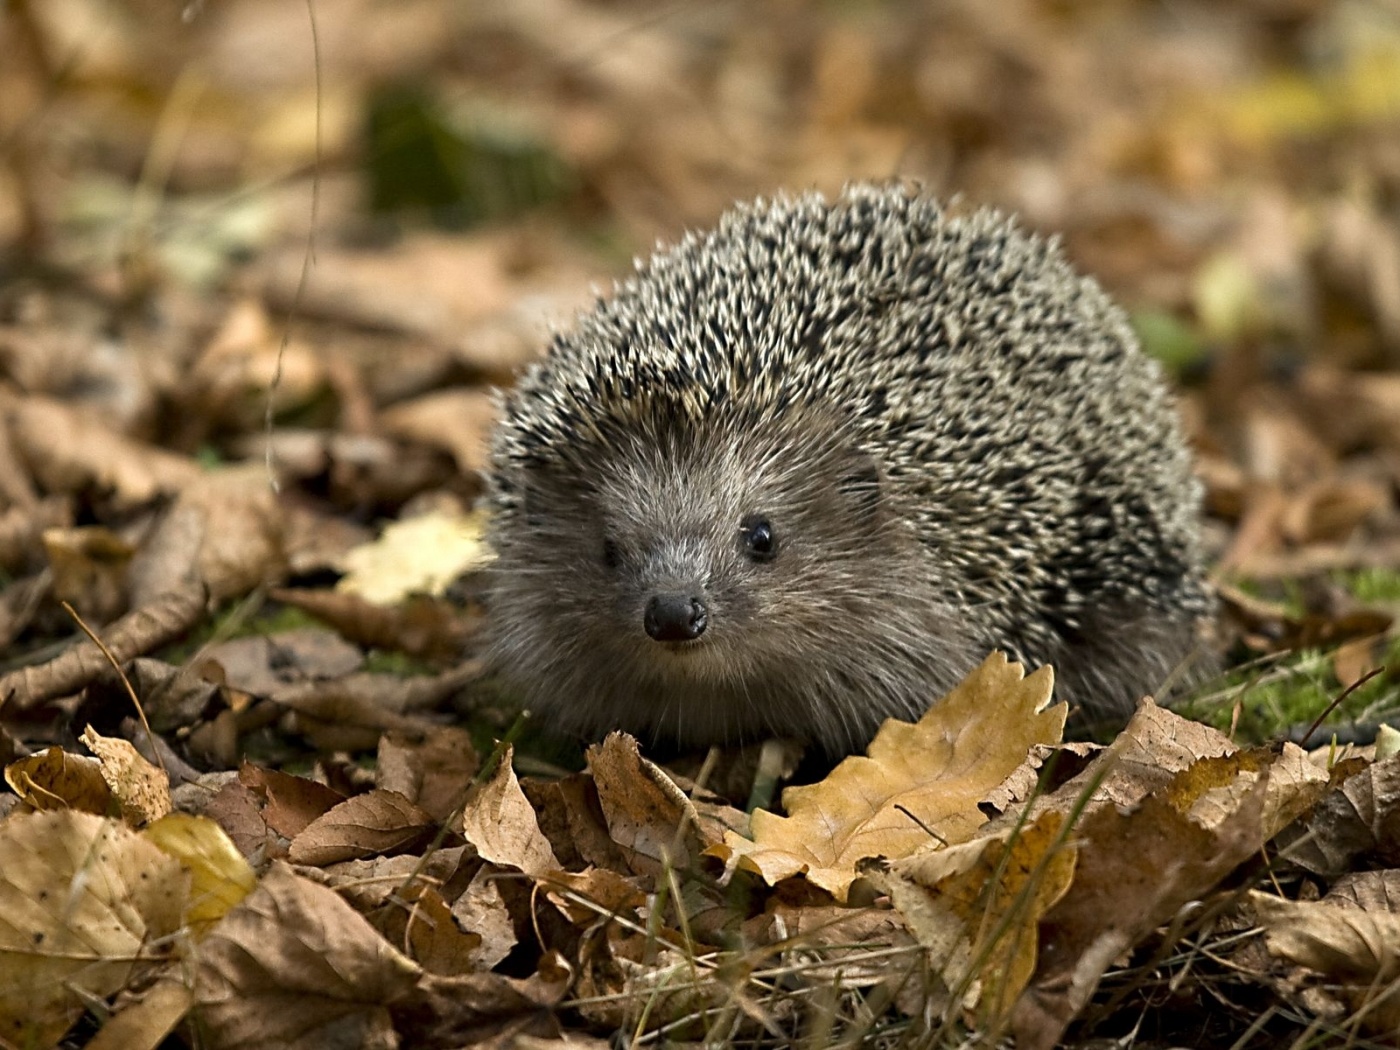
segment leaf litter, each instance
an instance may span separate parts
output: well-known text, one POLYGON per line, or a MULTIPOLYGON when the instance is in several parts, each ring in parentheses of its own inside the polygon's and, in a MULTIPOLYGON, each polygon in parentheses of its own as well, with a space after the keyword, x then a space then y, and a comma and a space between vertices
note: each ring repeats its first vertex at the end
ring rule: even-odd
POLYGON ((313 4, 323 41, 319 95, 302 9, 243 0, 136 19, 116 0, 9 4, 1 18, 0 175, 0 750, 0 1042, 27 1047, 633 1045, 1088 1045, 1394 1045, 1400 765, 1364 746, 1400 709, 1393 636, 1400 557, 1396 96, 1400 36, 1380 5, 1338 1, 1243 6, 1224 20, 1208 5, 1112 4, 769 5, 482 3, 460 18, 438 2, 313 4), (994 657, 916 724, 889 723, 866 754, 769 799, 791 753, 666 762, 619 734, 580 753, 534 732, 480 674, 485 553, 474 514, 493 411, 492 394, 626 258, 752 194, 893 173, 1020 211, 1127 303, 1145 344, 1180 381, 1225 602, 1216 649, 1233 669, 1175 713, 1148 700, 1109 746, 1061 740, 1078 715, 1052 700, 1052 673, 994 657), (303 287, 313 168, 318 196, 314 264, 303 287), (406 123, 385 136, 382 114, 407 100, 406 123))

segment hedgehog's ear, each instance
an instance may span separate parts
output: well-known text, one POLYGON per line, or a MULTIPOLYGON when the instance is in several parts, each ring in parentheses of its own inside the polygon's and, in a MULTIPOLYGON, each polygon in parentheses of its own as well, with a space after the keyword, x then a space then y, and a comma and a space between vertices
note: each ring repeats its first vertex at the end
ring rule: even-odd
POLYGON ((873 528, 881 521, 883 507, 884 479, 878 463, 872 456, 863 452, 855 452, 848 456, 838 481, 838 488, 843 497, 849 501, 862 525, 873 528))

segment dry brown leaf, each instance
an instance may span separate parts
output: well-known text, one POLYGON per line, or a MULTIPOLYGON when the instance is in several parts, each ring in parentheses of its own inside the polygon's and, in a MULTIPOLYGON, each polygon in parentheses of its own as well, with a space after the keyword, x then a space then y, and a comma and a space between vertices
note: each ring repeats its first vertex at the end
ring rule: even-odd
POLYGON ((355 594, 326 590, 278 589, 270 592, 273 599, 303 610, 334 628, 347 639, 361 646, 397 651, 432 660, 447 660, 459 658, 477 625, 446 600, 421 595, 413 596, 396 605, 388 607, 377 605, 355 594))
POLYGON ((395 950, 333 891, 295 875, 286 865, 276 862, 255 890, 223 919, 201 943, 196 976, 196 1008, 211 1048, 274 1046, 288 1050, 353 1050, 364 1046, 391 1045, 392 1026, 386 1005, 413 989, 421 969, 395 950))
POLYGON ((1334 878, 1352 869, 1363 856, 1372 855, 1388 866, 1400 865, 1400 754, 1368 765, 1348 767, 1340 771, 1335 788, 1324 797, 1301 823, 1299 834, 1287 850, 1289 860, 1325 877, 1334 878))
POLYGON ((443 726, 432 729, 421 739, 400 733, 386 733, 380 740, 376 768, 376 786, 401 793, 437 821, 444 821, 458 806, 480 765, 470 733, 461 727, 443 726))
MULTIPOLYGON (((119 664, 174 641, 196 624, 205 613, 207 596, 201 586, 191 586, 184 590, 168 593, 154 604, 135 609, 100 633, 105 644, 119 664)), ((24 709, 54 698, 71 694, 110 669, 109 661, 96 644, 86 638, 47 663, 10 672, 0 677, 0 708, 10 705, 24 709)))
POLYGON ((1284 514, 1281 526, 1284 537, 1295 545, 1322 542, 1345 542, 1355 530, 1391 505, 1390 495, 1386 488, 1375 482, 1362 479, 1337 479, 1333 478, 1312 484, 1290 504, 1284 514))
POLYGON ((268 826, 258 799, 246 786, 235 780, 223 785, 202 807, 203 815, 216 822, 224 831, 242 856, 259 865, 268 860, 285 854, 285 840, 268 826))
POLYGON ((476 874, 463 892, 451 905, 451 915, 461 928, 479 937, 479 945, 470 960, 471 968, 480 971, 489 970, 506 958, 518 943, 513 919, 498 886, 499 871, 493 865, 484 865, 476 874))
POLYGON ((85 1045, 85 1050, 157 1050, 193 1006, 193 991, 178 979, 164 977, 139 996, 117 1004, 116 1012, 103 1023, 101 1030, 85 1045))
POLYGON ((217 662, 228 686, 257 696, 270 697, 286 686, 318 680, 340 678, 362 667, 364 657, 358 648, 329 629, 307 627, 265 635, 248 636, 217 643, 204 650, 204 658, 217 662))
POLYGON ((99 759, 100 770, 121 810, 123 820, 135 827, 141 827, 166 815, 171 809, 169 777, 165 771, 146 760, 129 741, 101 736, 89 724, 79 738, 99 759))
POLYGON ((784 792, 785 818, 760 810, 753 814, 752 841, 727 832, 723 846, 710 852, 761 874, 770 885, 798 873, 843 901, 862 858, 878 856, 895 859, 912 854, 937 836, 950 845, 965 841, 987 820, 977 805, 1025 761, 1032 746, 1059 742, 1066 715, 1065 704, 1048 705, 1054 678, 1048 667, 1024 678, 1022 667, 996 652, 915 724, 887 720, 864 757, 848 757, 821 783, 784 792))
POLYGON ((627 916, 635 922, 648 903, 645 881, 635 876, 629 877, 612 870, 592 868, 580 873, 556 872, 549 874, 547 895, 574 924, 582 928, 594 927, 605 916, 627 916))
MULTIPOLYGON (((1079 850, 1077 868, 1069 892, 1041 919, 1041 954, 1035 978, 1013 1008, 1011 1021, 1018 1048, 1047 1050, 1058 1042, 1069 1022, 1088 1001, 1104 972, 1120 955, 1186 903, 1213 888, 1226 874, 1263 847, 1267 776, 1255 779, 1237 800, 1236 808, 1209 830, 1196 823, 1187 811, 1200 797, 1205 786, 1178 789, 1177 780, 1126 812, 1116 805, 1102 805, 1085 816, 1074 829, 1079 850)), ((1177 777, 1190 779, 1190 769, 1177 777)))
POLYGON ((432 817, 397 792, 375 789, 340 803, 310 823, 292 839, 288 855, 291 862, 318 866, 375 855, 412 851, 427 842, 436 827, 432 817))
POLYGON ((201 582, 215 601, 242 596, 257 587, 279 582, 286 574, 286 558, 283 546, 283 517, 264 465, 258 464, 220 469, 203 475, 186 485, 147 538, 131 573, 134 604, 153 601, 158 595, 185 585, 190 578, 201 582))
POLYGON ((64 752, 59 746, 53 746, 44 751, 15 761, 5 768, 5 781, 21 799, 35 810, 74 809, 106 816, 113 803, 111 790, 101 770, 101 763, 96 759, 64 752))
POLYGON ((597 786, 588 774, 575 774, 558 780, 546 780, 527 777, 521 781, 521 787, 536 813, 540 825, 562 867, 573 872, 588 866, 615 871, 627 870, 627 862, 620 847, 612 838, 598 798, 597 786))
POLYGON ((668 865, 686 867, 705 848, 718 845, 729 826, 720 810, 702 812, 666 772, 641 756, 636 739, 622 733, 612 733, 600 744, 589 748, 586 757, 610 837, 622 849, 627 869, 639 874, 656 874, 668 865))
POLYGON ((71 603, 84 619, 97 624, 110 622, 126 610, 128 598, 127 570, 136 549, 129 540, 102 526, 50 528, 42 536, 43 548, 52 572, 52 586, 55 599, 71 603))
POLYGON ((64 811, 10 816, 0 826, 0 977, 0 1028, 14 1045, 51 1045, 85 1009, 89 997, 106 998, 133 981, 147 961, 163 960, 171 954, 187 899, 187 878, 176 861, 119 823, 90 814, 64 811))
POLYGON ((427 972, 444 976, 467 974, 478 971, 483 939, 480 934, 459 926, 452 911, 436 889, 419 882, 399 890, 394 901, 373 918, 376 927, 386 939, 427 972))
POLYGON ((407 1046, 446 1046, 457 1047, 524 1046, 527 1034, 552 1038, 551 1046, 574 1047, 575 1040, 571 1033, 566 1043, 560 1040, 562 1029, 553 1012, 570 989, 575 971, 559 952, 549 951, 541 958, 537 972, 526 979, 513 978, 491 972, 452 977, 425 974, 414 990, 394 1006, 407 1046))
POLYGON ((1264 748, 1237 752, 1227 756, 1204 758, 1176 776, 1161 796, 1203 829, 1212 830, 1227 822, 1259 782, 1264 781, 1264 806, 1261 820, 1264 839, 1268 841, 1299 817, 1313 809, 1329 788, 1329 777, 1325 770, 1310 760, 1306 752, 1292 743, 1284 743, 1279 750, 1264 748))
POLYGON ((945 848, 924 849, 914 855, 865 871, 886 894, 928 954, 954 1001, 993 1025, 1002 1019, 1035 973, 1038 957, 1038 923, 1069 889, 1075 870, 1076 851, 1065 842, 1066 817, 1048 810, 1032 823, 945 848))
POLYGON ((470 847, 456 846, 436 850, 426 856, 408 855, 377 857, 341 862, 321 868, 300 868, 297 873, 329 886, 362 913, 367 913, 389 902, 401 889, 419 883, 444 888, 457 881, 459 871, 465 866, 470 870, 470 847))
POLYGON ((530 875, 539 876, 561 868, 549 843, 541 831, 534 811, 522 790, 511 766, 513 749, 507 746, 493 775, 472 794, 462 815, 462 833, 484 859, 496 865, 518 869, 530 875))
POLYGON ((301 407, 326 389, 328 369, 308 346, 298 339, 283 340, 283 331, 269 318, 265 306, 256 299, 242 299, 232 305, 222 324, 189 370, 179 396, 188 409, 179 442, 182 447, 194 447, 214 427, 255 430, 270 407, 277 415, 301 407))
POLYGON ((481 673, 478 665, 468 663, 437 675, 409 676, 362 672, 334 680, 281 688, 272 696, 276 703, 292 710, 283 726, 289 731, 301 733, 322 750, 363 750, 375 747, 381 734, 391 730, 421 736, 433 730, 433 722, 403 712, 434 709, 481 673))
POLYGON ((385 431, 393 436, 439 447, 451 454, 461 472, 468 475, 483 472, 489 467, 489 436, 496 416, 493 396, 484 389, 455 388, 433 392, 393 406, 381 414, 380 422, 385 431))
POLYGON ((1254 890, 1248 898, 1265 932, 1270 953, 1316 971, 1330 980, 1348 984, 1373 985, 1379 990, 1400 978, 1400 914, 1344 906, 1327 901, 1292 901, 1254 890))
POLYGON ((321 783, 279 771, 260 768, 245 761, 239 771, 239 779, 242 785, 266 802, 260 816, 270 828, 290 840, 334 807, 345 801, 345 796, 321 783))
POLYGON ((176 493, 199 477, 201 470, 193 459, 161 450, 121 435, 91 416, 45 397, 30 395, 23 398, 5 397, 2 403, 13 444, 45 491, 60 493, 94 492, 110 496, 118 509, 132 510, 160 496, 176 493))

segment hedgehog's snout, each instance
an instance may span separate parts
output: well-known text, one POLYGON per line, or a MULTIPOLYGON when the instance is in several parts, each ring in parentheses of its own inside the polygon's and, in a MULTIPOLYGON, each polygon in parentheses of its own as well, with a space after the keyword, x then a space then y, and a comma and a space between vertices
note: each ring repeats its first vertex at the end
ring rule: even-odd
POLYGON ((646 632, 654 640, 660 642, 680 642, 693 641, 702 635, 708 625, 708 610, 702 598, 682 593, 658 593, 652 595, 646 605, 643 619, 646 632))

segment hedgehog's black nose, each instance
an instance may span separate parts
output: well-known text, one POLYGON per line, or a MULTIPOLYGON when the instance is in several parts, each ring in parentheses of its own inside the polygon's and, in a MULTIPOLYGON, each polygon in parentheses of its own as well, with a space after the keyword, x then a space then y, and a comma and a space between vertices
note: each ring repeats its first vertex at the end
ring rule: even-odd
POLYGON ((706 630, 708 616, 706 607, 701 599, 683 594, 658 594, 652 596, 647 604, 644 615, 644 627, 649 636, 656 641, 675 642, 690 641, 699 637, 706 630))

